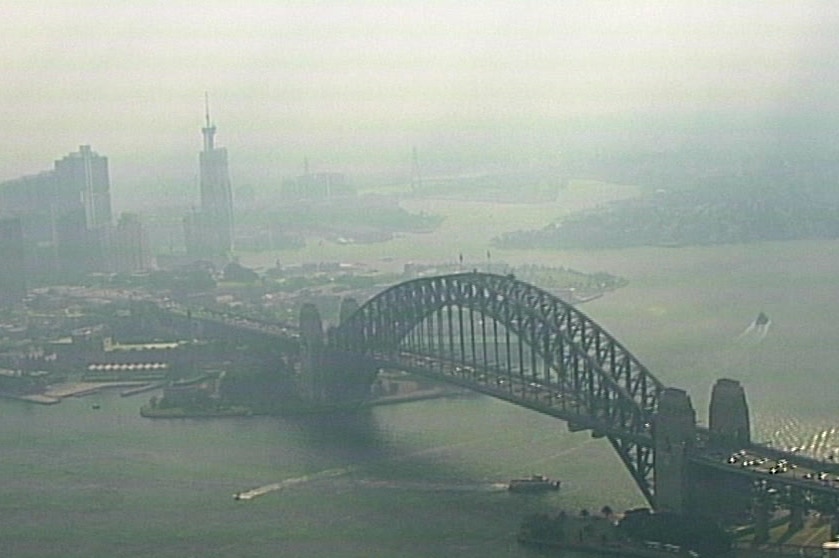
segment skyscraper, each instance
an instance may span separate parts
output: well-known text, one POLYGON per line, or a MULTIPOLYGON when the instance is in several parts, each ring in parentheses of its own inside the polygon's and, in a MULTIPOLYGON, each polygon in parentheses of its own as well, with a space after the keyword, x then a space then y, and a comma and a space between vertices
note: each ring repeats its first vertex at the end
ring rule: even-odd
POLYGON ((90 150, 90 146, 82 145, 77 153, 72 153, 55 162, 56 191, 53 200, 56 225, 60 270, 73 276, 81 276, 92 271, 104 271, 108 266, 110 232, 112 221, 108 159, 90 150))
POLYGON ((84 144, 75 152, 55 161, 53 169, 36 175, 26 176, 0 184, 0 214, 20 217, 29 276, 36 284, 40 279, 52 281, 78 277, 92 271, 102 271, 106 267, 111 216, 110 188, 107 158, 97 154, 84 144))
POLYGON ((72 153, 55 162, 55 171, 57 188, 55 201, 59 213, 80 209, 84 210, 84 221, 87 229, 95 229, 104 225, 110 225, 112 221, 108 164, 108 159, 92 151, 89 145, 82 145, 77 153, 72 153))
POLYGON ((203 246, 195 246, 201 252, 210 252, 203 255, 221 255, 229 253, 233 247, 233 213, 232 194, 229 174, 227 149, 215 147, 214 142, 216 127, 211 123, 208 104, 205 97, 205 126, 202 130, 203 138, 203 149, 199 154, 201 211, 197 223, 201 232, 203 246))

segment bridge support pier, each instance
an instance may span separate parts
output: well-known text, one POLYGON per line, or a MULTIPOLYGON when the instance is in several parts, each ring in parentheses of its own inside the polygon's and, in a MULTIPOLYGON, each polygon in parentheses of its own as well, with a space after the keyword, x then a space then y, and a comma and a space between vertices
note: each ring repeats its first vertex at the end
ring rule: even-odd
MULTIPOLYGON (((301 397, 315 408, 334 409, 338 408, 351 409, 367 400, 370 394, 370 388, 378 372, 374 362, 363 355, 339 349, 329 343, 325 334, 319 311, 314 304, 306 303, 301 307, 300 316, 301 362, 298 387, 301 397)), ((341 314, 344 319, 348 313, 353 312, 357 305, 353 299, 345 299, 341 306, 341 314)))
POLYGON ((765 493, 762 492, 754 496, 752 508, 752 512, 754 519, 754 542, 759 544, 765 542, 769 539, 769 524, 770 512, 769 503, 765 493))
POLYGON ((724 378, 718 380, 713 387, 709 409, 709 426, 711 443, 719 447, 732 448, 744 448, 750 446, 750 425, 749 412, 744 390, 738 381, 724 378))
POLYGON ((805 513, 804 496, 801 491, 801 490, 791 486, 790 491, 790 518, 788 527, 790 531, 798 531, 804 527, 804 517, 805 513))
POLYGON ((323 371, 324 349, 324 333, 320 314, 315 304, 307 303, 302 305, 300 313, 301 364, 299 388, 303 399, 316 404, 324 402, 324 384, 323 371))
POLYGON ((696 416, 689 397, 685 391, 677 388, 666 388, 661 395, 657 414, 653 424, 653 434, 655 450, 654 478, 655 484, 655 509, 661 511, 669 511, 681 514, 690 512, 690 489, 688 469, 688 456, 693 447, 696 436, 696 416))

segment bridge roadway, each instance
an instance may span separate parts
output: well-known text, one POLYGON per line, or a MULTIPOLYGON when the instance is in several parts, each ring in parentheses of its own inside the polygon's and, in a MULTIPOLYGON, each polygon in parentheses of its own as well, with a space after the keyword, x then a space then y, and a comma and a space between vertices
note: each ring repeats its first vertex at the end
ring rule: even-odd
POLYGON ((598 437, 612 435, 631 439, 637 443, 652 447, 651 431, 646 434, 638 435, 616 428, 610 422, 593 417, 584 403, 573 393, 555 384, 547 384, 535 378, 526 378, 506 371, 502 365, 477 367, 471 364, 425 355, 402 351, 397 354, 391 355, 381 353, 373 356, 381 362, 385 362, 399 369, 451 383, 565 420, 575 430, 589 429, 598 437))
POLYGON ((784 498, 789 496, 788 489, 795 488, 804 493, 835 498, 839 497, 839 465, 821 461, 801 454, 796 451, 783 451, 760 444, 753 444, 748 447, 727 453, 712 448, 698 451, 692 458, 695 463, 730 474, 745 476, 754 482, 755 486, 765 491, 766 495, 773 498, 784 498))
POLYGON ((217 325, 228 326, 232 328, 243 329, 250 332, 279 337, 285 340, 299 340, 300 336, 299 328, 295 325, 240 315, 233 312, 214 310, 203 308, 192 308, 170 301, 158 302, 159 306, 174 315, 194 321, 203 321, 217 325))

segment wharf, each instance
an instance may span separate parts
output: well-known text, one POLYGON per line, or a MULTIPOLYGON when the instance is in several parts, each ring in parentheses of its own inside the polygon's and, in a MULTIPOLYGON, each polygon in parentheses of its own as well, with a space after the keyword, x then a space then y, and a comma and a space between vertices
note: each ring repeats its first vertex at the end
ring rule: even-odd
POLYGON ((99 390, 104 384, 89 382, 66 382, 48 386, 44 393, 46 396, 60 399, 75 396, 79 397, 93 393, 99 390))
POLYGON ((165 382, 155 382, 151 383, 145 384, 139 386, 121 391, 120 394, 121 397, 126 397, 148 392, 151 391, 162 388, 165 384, 165 382))
POLYGON ((64 398, 74 396, 79 397, 97 392, 102 389, 110 388, 129 387, 145 386, 148 382, 132 381, 124 381, 122 382, 68 382, 52 385, 48 387, 44 394, 49 397, 58 398, 64 398))
POLYGON ((43 394, 22 394, 0 393, 0 397, 10 399, 14 399, 38 404, 45 405, 50 405, 60 403, 60 398, 48 396, 43 394))

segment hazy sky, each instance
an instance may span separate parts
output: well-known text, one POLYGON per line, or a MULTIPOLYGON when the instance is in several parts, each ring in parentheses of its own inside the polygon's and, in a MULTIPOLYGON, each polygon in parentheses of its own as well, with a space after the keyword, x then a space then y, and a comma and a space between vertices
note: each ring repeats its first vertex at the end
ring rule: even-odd
POLYGON ((410 165, 410 147, 416 144, 424 160, 544 161, 580 134, 591 142, 627 141, 644 145, 678 146, 685 138, 742 114, 763 122, 769 129, 802 119, 817 124, 837 120, 839 3, 813 0, 670 0, 422 1, 150 1, 0 1, 0 27, 2 180, 50 168, 53 160, 85 143, 110 159, 114 196, 134 194, 143 184, 188 188, 196 173, 205 91, 209 92, 212 117, 218 127, 217 142, 229 149, 234 186, 251 183, 261 188, 301 169, 306 154, 314 170, 358 170, 410 165))

